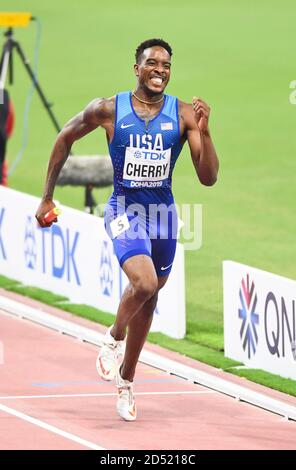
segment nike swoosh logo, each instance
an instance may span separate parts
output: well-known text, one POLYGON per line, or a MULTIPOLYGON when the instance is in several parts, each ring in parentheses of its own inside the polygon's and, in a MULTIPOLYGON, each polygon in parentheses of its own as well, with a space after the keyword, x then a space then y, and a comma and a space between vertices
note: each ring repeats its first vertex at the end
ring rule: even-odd
POLYGON ((108 375, 110 374, 110 370, 108 371, 106 371, 102 363, 101 358, 99 358, 99 362, 103 373, 104 375, 108 375))
POLYGON ((136 417, 136 408, 134 403, 132 411, 129 410, 129 414, 133 417, 136 417))
POLYGON ((127 125, 121 124, 121 129, 123 129, 136 125, 134 124, 129 124, 127 125))
POLYGON ((171 264, 165 267, 162 266, 161 269, 163 271, 167 269, 171 266, 172 266, 173 263, 171 263, 171 264))

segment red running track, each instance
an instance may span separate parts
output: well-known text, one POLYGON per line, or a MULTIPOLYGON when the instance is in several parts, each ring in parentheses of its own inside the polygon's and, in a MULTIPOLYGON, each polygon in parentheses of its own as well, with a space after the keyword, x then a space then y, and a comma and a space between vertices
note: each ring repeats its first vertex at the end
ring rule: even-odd
MULTIPOLYGON (((0 405, 0 449, 86 449, 90 448, 163 450, 212 449, 296 449, 296 423, 274 414, 198 385, 191 384, 184 380, 167 374, 144 364, 139 364, 136 375, 135 388, 138 411, 137 422, 124 422, 117 415, 115 407, 116 399, 115 385, 98 379, 95 367, 97 348, 28 321, 17 318, 0 311, 1 336, 4 352, 3 363, 0 367, 1 382, 0 405)), ((196 365, 201 364, 176 354, 155 348, 173 359, 196 365)), ((290 404, 296 401, 289 396, 290 404)), ((223 378, 229 378, 229 374, 224 374, 223 378)), ((244 386, 249 383, 242 381, 244 386)))

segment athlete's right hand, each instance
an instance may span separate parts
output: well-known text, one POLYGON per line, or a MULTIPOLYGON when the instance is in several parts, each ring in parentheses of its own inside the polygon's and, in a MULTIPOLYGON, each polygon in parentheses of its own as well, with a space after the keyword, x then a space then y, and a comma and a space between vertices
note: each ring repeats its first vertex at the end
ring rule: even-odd
POLYGON ((56 207, 56 206, 51 199, 47 200, 42 200, 36 212, 35 217, 42 228, 49 227, 53 224, 51 223, 57 222, 57 218, 56 218, 50 222, 46 222, 44 219, 45 215, 51 210, 56 207))

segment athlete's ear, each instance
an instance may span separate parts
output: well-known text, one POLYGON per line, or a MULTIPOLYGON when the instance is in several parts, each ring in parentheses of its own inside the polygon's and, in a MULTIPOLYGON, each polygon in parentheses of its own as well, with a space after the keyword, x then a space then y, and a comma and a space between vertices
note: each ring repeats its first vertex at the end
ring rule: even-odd
POLYGON ((138 71, 139 65, 137 64, 138 63, 134 64, 134 71, 136 76, 138 77, 139 75, 139 69, 138 71))

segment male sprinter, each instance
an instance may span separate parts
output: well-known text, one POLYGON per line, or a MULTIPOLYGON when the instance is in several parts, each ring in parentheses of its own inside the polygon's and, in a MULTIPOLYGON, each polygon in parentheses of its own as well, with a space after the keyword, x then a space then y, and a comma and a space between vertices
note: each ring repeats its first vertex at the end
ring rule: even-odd
POLYGON ((191 105, 185 103, 172 96, 163 93, 170 79, 172 50, 168 43, 160 39, 151 39, 140 44, 136 51, 136 63, 134 67, 137 83, 135 92, 124 92, 107 99, 95 99, 79 114, 67 123, 57 137, 50 159, 43 198, 35 216, 42 228, 52 225, 43 221, 44 215, 55 206, 52 200, 56 180, 74 142, 100 126, 105 130, 114 169, 114 191, 108 202, 105 212, 105 227, 113 242, 118 261, 129 279, 129 284, 122 297, 114 325, 108 329, 97 360, 97 372, 105 380, 116 380, 118 390, 117 411, 124 420, 131 421, 136 420, 136 407, 133 392, 133 380, 138 359, 151 325, 159 291, 166 283, 173 264, 176 245, 176 214, 171 186, 173 168, 186 140, 189 145, 194 168, 201 183, 209 187, 216 182, 219 164, 208 127, 210 108, 203 100, 194 97, 191 105), (166 223, 149 209, 155 205, 160 208, 161 216, 168 207, 166 223), (119 368, 119 357, 122 353, 127 328, 128 330, 123 360, 119 368))

